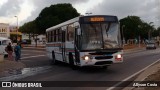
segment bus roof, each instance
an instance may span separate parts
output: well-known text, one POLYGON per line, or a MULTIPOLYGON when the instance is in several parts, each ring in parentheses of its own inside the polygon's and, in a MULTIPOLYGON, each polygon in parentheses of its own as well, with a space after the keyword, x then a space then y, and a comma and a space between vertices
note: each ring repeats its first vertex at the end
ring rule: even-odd
POLYGON ((78 17, 76 17, 72 19, 62 23, 55 26, 49 27, 51 28, 46 29, 46 33, 47 32, 60 27, 73 23, 79 20, 79 17, 82 17, 80 16, 78 17))
MULTIPOLYGON (((94 17, 99 16, 97 17, 102 16, 113 17, 117 17, 116 16, 110 15, 90 15, 86 16, 79 16, 69 20, 65 22, 59 24, 51 27, 47 29, 46 28, 46 32, 51 31, 57 28, 71 24, 78 21, 79 23, 79 18, 84 17, 90 17, 94 16, 92 17, 96 16, 94 17)), ((117 20, 118 22, 118 19, 116 18, 117 20)))

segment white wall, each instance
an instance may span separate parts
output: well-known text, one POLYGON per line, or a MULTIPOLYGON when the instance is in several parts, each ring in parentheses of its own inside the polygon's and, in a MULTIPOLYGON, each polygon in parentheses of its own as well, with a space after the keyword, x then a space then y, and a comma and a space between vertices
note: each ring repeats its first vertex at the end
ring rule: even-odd
POLYGON ((10 37, 10 33, 9 24, 5 23, 0 23, 0 37, 10 38, 8 37, 10 37))
MULTIPOLYGON (((37 39, 37 44, 45 44, 46 40, 46 36, 44 35, 38 35, 37 37, 38 41, 37 39)), ((35 40, 32 38, 32 40, 31 44, 35 44, 35 40)))

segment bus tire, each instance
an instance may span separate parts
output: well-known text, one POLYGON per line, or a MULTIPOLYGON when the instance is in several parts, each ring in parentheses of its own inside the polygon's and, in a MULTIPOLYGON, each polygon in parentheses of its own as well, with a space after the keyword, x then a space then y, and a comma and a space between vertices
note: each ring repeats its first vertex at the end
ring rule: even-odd
POLYGON ((54 65, 56 64, 55 54, 53 50, 52 53, 52 59, 51 64, 54 65))
POLYGON ((69 53, 69 66, 74 70, 76 70, 77 69, 75 65, 74 66, 73 54, 71 53, 69 53))

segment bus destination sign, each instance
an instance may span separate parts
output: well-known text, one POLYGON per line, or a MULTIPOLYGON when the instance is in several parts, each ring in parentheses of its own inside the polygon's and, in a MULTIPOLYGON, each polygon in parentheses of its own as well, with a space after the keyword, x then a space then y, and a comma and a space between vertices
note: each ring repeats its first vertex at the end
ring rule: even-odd
POLYGON ((104 21, 105 21, 105 18, 103 17, 91 17, 90 20, 91 22, 104 21))
POLYGON ((80 23, 90 23, 93 22, 91 23, 104 22, 118 22, 118 18, 114 16, 85 16, 80 18, 80 23))

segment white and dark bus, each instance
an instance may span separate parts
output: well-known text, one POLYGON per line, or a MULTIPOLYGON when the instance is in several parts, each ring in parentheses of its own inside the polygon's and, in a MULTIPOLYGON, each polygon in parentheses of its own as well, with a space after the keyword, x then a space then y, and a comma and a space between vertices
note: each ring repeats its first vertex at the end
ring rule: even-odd
POLYGON ((123 58, 122 56, 123 52, 120 31, 118 18, 116 16, 104 15, 92 15, 90 16, 80 16, 67 21, 52 27, 48 28, 46 31, 47 41, 46 46, 47 56, 51 59, 53 64, 55 64, 57 60, 58 61, 69 63, 72 68, 76 66, 97 66, 106 67, 115 63, 121 63, 123 62, 123 58))

